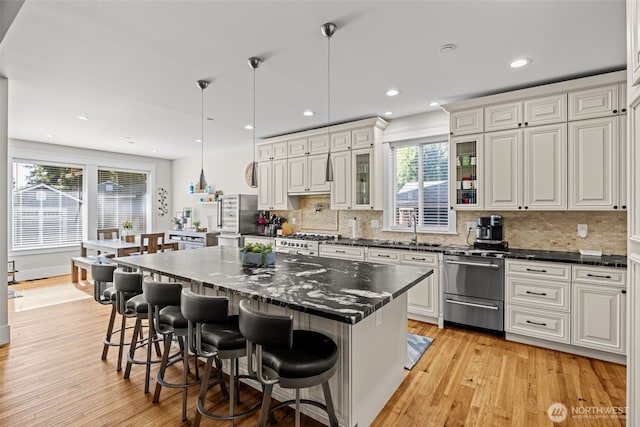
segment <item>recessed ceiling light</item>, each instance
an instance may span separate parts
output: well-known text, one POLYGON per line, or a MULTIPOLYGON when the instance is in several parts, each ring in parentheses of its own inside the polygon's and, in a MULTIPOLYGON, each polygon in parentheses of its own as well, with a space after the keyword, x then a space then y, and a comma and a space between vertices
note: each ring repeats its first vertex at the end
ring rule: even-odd
POLYGON ((82 115, 80 116, 76 117, 80 120, 88 121, 89 119, 89 117, 87 116, 82 115))
POLYGON ((310 110, 305 110, 303 113, 304 116, 311 116, 315 115, 315 112, 314 112, 310 110))
POLYGON ((395 89, 391 89, 386 92, 386 95, 391 97, 396 96, 400 93, 399 90, 395 89))
POLYGON ((49 134, 44 135, 48 138, 53 138, 54 136, 55 135, 49 134))
POLYGON ((201 139, 196 139, 195 142, 197 143, 201 143, 202 142, 201 139))
POLYGON ((253 128, 254 127, 250 124, 246 125, 244 128, 247 130, 252 130, 253 128))
POLYGON ((530 59, 526 58, 522 58, 520 59, 514 60, 510 65, 511 68, 519 68, 527 65, 532 62, 530 59))
POLYGON ((387 111, 383 114, 386 116, 387 116, 394 114, 390 111, 387 111))
POLYGON ((447 44, 440 46, 437 50, 438 53, 450 53, 456 50, 457 46, 454 44, 447 44))
POLYGON ((439 104, 440 103, 433 101, 435 102, 432 102, 428 105, 433 106, 438 106, 439 104))
POLYGON ((150 151, 153 153, 157 153, 159 151, 155 150, 150 151))

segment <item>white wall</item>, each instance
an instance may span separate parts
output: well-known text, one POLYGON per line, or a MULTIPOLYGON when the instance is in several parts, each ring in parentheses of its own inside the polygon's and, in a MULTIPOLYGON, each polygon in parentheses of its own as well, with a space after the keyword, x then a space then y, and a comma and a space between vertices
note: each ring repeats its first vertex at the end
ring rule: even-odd
POLYGON ((383 133, 383 142, 391 142, 426 137, 437 135, 449 135, 449 114, 442 110, 435 111, 407 116, 391 120, 389 125, 383 133))
MULTIPOLYGON (((214 191, 221 190, 225 194, 257 194, 257 190, 249 187, 245 179, 245 171, 247 167, 253 160, 252 143, 247 144, 233 148, 216 150, 204 153, 204 170, 207 183, 212 186, 214 191)), ((214 206, 198 204, 199 196, 189 194, 189 183, 196 183, 199 177, 201 166, 200 156, 173 160, 173 186, 175 194, 174 210, 170 213, 181 212, 184 207, 193 207, 193 218, 201 220, 203 227, 212 227, 207 224, 207 216, 213 215, 214 206)))
MULTIPOLYGON (((95 172, 98 166, 121 168, 126 169, 141 165, 153 171, 150 181, 151 200, 150 231, 164 231, 170 229, 173 209, 172 203, 174 196, 172 189, 172 161, 147 157, 136 156, 58 145, 11 139, 9 143, 9 149, 8 170, 12 169, 10 163, 13 156, 36 160, 65 161, 86 165, 87 171, 87 189, 95 189, 97 184, 95 172), (157 192, 160 187, 165 188, 168 192, 169 213, 164 216, 158 216, 158 203, 157 192)), ((79 255, 79 245, 78 248, 47 251, 14 251, 9 253, 9 259, 16 260, 16 269, 20 271, 16 275, 16 280, 28 280, 70 273, 70 258, 79 255)), ((96 221, 94 215, 89 215, 85 230, 85 238, 95 238, 96 221)), ((95 204, 95 191, 89 191, 85 201, 86 205, 90 210, 95 204)))
MULTIPOLYGON (((7 227, 1 227, 0 238, 0 317, 0 345, 8 343, 10 339, 10 327, 8 323, 7 281, 4 279, 7 274, 7 243, 8 239, 7 232, 7 227)), ((8 146, 7 128, 8 120, 8 80, 4 78, 0 78, 0 164, 7 164, 8 146)), ((7 218, 7 200, 8 176, 6 168, 4 173, 0 173, 0 224, 6 224, 7 218)))

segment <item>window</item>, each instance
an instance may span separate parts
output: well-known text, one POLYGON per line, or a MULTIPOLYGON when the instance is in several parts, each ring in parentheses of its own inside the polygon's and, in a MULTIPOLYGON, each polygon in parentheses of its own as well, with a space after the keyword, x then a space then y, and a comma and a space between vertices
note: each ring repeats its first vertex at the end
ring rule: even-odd
POLYGON ((78 244, 82 241, 83 219, 82 209, 83 197, 83 169, 74 167, 48 164, 38 164, 25 161, 15 161, 13 165, 12 208, 12 249, 29 249, 48 248, 78 244))
POLYGON ((390 196, 391 214, 386 218, 391 229, 404 230, 409 227, 411 216, 415 213, 419 230, 425 232, 455 232, 455 212, 449 209, 449 145, 447 140, 440 139, 436 141, 422 141, 398 142, 390 144, 390 196))
POLYGON ((121 228, 124 221, 132 221, 134 233, 147 232, 147 215, 149 203, 148 190, 148 173, 138 172, 98 169, 97 208, 97 228, 121 228))

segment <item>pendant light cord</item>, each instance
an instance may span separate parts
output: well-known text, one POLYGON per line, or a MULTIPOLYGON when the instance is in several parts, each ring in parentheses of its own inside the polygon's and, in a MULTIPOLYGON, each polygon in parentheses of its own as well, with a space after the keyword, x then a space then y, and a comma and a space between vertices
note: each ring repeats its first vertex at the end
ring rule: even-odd
POLYGON ((331 63, 331 36, 327 37, 328 41, 327 66, 327 97, 328 101, 327 108, 328 112, 327 119, 327 131, 329 138, 329 156, 331 149, 330 132, 331 112, 331 81, 330 77, 331 63))
POLYGON ((201 90, 201 169, 203 172, 204 154, 204 111, 204 103, 203 99, 204 89, 203 87, 201 90))
POLYGON ((253 121, 252 125, 253 129, 252 128, 253 138, 253 163, 255 163, 255 153, 256 131, 256 125, 255 121, 256 113, 256 68, 253 68, 253 121))

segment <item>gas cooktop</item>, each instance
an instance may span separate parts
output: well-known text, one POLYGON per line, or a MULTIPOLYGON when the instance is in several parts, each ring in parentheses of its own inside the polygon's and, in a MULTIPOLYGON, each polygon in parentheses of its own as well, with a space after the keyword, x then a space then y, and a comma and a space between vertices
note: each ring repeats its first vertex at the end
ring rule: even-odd
POLYGON ((279 236, 279 238, 286 239, 300 240, 315 241, 326 241, 337 240, 340 236, 337 234, 328 234, 314 233, 299 232, 286 236, 279 236))

